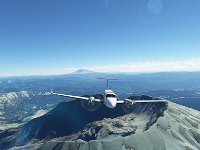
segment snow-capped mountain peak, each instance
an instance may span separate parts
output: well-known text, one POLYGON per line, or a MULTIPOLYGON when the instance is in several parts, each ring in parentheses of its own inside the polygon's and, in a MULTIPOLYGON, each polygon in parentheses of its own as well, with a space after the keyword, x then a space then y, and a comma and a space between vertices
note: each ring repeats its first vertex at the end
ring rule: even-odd
POLYGON ((84 69, 79 69, 73 73, 78 74, 84 74, 95 73, 95 72, 90 70, 84 69))

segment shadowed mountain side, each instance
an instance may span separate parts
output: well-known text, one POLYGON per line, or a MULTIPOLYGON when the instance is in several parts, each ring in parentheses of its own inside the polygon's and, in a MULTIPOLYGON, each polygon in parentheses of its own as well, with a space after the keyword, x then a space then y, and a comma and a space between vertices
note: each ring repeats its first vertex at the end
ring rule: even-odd
MULTIPOLYGON (((105 107, 107 106, 102 105, 100 109, 94 112, 88 112, 83 109, 78 101, 74 101, 70 102, 66 102, 60 103, 57 107, 47 114, 39 118, 33 120, 28 123, 29 124, 24 125, 19 135, 25 135, 22 133, 28 133, 30 134, 23 139, 30 139, 35 138, 40 139, 64 136, 80 130, 87 124, 92 122, 101 120, 105 118, 114 118, 125 115, 126 114, 121 108, 119 104, 115 109, 112 109, 105 107)), ((154 113, 157 117, 161 115, 165 109, 166 105, 165 103, 158 103, 156 104, 140 104, 138 105, 138 109, 135 109, 135 113, 143 113, 147 112, 150 114, 154 113), (154 107, 154 109, 151 108, 154 107)), ((25 142, 22 138, 19 142, 19 138, 18 140, 19 144, 23 144, 25 142)), ((134 106, 137 107, 137 105, 134 106)))
MULTIPOLYGON (((70 102, 62 102, 47 114, 41 117, 32 120, 18 129, 18 132, 16 132, 12 135, 1 140, 0 145, 1 148, 4 149, 14 146, 18 146, 28 144, 26 143, 32 142, 36 140, 49 140, 53 138, 58 137, 68 136, 81 130, 87 125, 93 122, 101 121, 105 118, 109 118, 111 119, 126 115, 120 104, 114 109, 107 108, 103 103, 98 110, 94 112, 89 112, 85 110, 81 107, 80 101, 72 101, 70 102)), ((145 122, 143 130, 147 130, 153 123, 155 123, 158 117, 162 116, 164 111, 167 107, 166 103, 154 103, 150 104, 138 104, 134 105, 132 114, 138 115, 141 114, 146 114, 147 118, 145 122)), ((91 136, 87 138, 81 136, 82 135, 76 134, 80 136, 78 138, 83 139, 87 141, 92 140, 97 138, 91 136)), ((135 132, 128 133, 120 134, 125 136, 135 132)))

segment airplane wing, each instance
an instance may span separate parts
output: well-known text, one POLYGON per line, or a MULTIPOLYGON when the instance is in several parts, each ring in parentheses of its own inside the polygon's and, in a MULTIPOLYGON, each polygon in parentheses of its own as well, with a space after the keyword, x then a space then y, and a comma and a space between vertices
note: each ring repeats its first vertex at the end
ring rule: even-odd
POLYGON ((119 104, 121 104, 125 103, 124 100, 117 100, 118 105, 119 104))
POLYGON ((133 104, 138 103, 153 103, 162 102, 166 102, 168 101, 163 99, 157 100, 133 100, 129 99, 126 99, 122 100, 118 100, 117 103, 121 104, 125 103, 129 103, 133 104))
POLYGON ((90 100, 98 102, 102 102, 101 101, 100 99, 96 99, 92 97, 92 99, 89 97, 85 97, 79 96, 69 95, 56 93, 51 90, 51 94, 59 96, 67 97, 72 98, 86 100, 90 100))

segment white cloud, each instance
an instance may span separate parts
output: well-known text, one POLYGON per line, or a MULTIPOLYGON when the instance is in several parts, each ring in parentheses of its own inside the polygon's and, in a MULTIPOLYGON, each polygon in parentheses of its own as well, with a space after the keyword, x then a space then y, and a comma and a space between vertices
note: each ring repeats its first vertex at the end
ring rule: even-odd
POLYGON ((48 68, 32 69, 31 68, 28 70, 22 70, 24 71, 19 70, 14 72, 11 71, 6 73, 0 73, 0 77, 11 76, 21 76, 36 75, 51 75, 66 74, 72 72, 76 70, 76 68, 72 68, 71 67, 67 68, 48 68))
POLYGON ((72 72, 80 68, 83 68, 98 72, 126 72, 131 73, 154 72, 161 72, 180 71, 200 71, 200 58, 194 58, 185 60, 157 61, 141 61, 126 63, 122 64, 110 65, 88 66, 72 67, 60 68, 56 68, 38 69, 36 70, 32 69, 24 71, 12 73, 2 74, 0 74, 0 76, 11 76, 30 75, 47 75, 66 74, 72 72))
POLYGON ((179 71, 200 71, 200 58, 195 58, 197 59, 192 59, 176 61, 147 61, 133 62, 124 64, 114 65, 96 66, 88 67, 88 69, 101 72, 160 72, 179 71))

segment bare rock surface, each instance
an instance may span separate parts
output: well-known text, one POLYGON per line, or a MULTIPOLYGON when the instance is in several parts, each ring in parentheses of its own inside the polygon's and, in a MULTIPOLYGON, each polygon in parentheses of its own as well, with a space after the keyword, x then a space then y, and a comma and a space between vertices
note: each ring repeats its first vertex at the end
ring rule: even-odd
POLYGON ((2 149, 23 150, 35 150, 33 149, 46 150, 104 150, 102 149, 111 150, 169 150, 200 150, 200 112, 177 104, 171 102, 163 103, 135 104, 130 113, 124 113, 120 105, 114 109, 110 109, 102 106, 97 112, 87 112, 74 102, 65 102, 60 104, 55 108, 45 115, 34 119, 21 127, 16 129, 9 130, 0 134, 1 139, 0 144, 2 149))
POLYGON ((104 149, 109 150, 115 149, 116 150, 131 150, 167 150, 200 150, 200 112, 192 109, 169 102, 167 109, 163 111, 163 115, 158 117, 156 121, 151 122, 152 116, 153 114, 149 112, 138 113, 134 114, 134 113, 129 114, 112 119, 104 119, 100 121, 89 124, 81 131, 72 135, 67 137, 54 139, 43 144, 39 149, 43 150, 56 149, 68 149, 73 150, 77 149, 82 150, 100 150, 104 149), (91 138, 91 137, 95 140, 87 140, 91 138))

